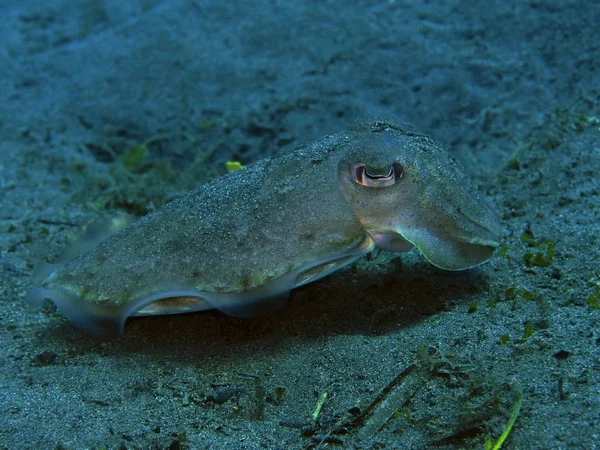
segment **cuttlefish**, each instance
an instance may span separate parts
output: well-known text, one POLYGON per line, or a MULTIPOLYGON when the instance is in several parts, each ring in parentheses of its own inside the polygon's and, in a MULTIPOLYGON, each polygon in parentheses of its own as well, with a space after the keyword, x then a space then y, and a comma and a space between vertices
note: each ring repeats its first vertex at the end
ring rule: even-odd
POLYGON ((104 335, 122 332, 127 317, 168 314, 214 309, 236 316, 252 315, 284 303, 290 290, 329 275, 377 248, 393 252, 404 252, 416 247, 427 261, 442 269, 454 271, 471 268, 488 260, 499 245, 502 233, 500 220, 464 173, 458 162, 429 137, 383 121, 375 121, 353 126, 348 130, 274 157, 266 158, 193 190, 123 228, 94 247, 58 265, 28 295, 28 300, 36 304, 47 298, 55 303, 59 311, 77 325, 90 332, 104 335))

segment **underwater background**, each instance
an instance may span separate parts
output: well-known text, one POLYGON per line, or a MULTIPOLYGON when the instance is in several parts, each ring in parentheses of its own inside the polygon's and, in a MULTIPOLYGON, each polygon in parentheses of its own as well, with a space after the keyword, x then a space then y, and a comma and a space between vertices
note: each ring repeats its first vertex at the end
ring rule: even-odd
POLYGON ((600 443, 600 70, 600 3, 593 1, 277 1, 30 0, 22 2, 0 1, 0 441, 0 449, 197 449, 438 448, 593 449, 600 443), (248 163, 289 150, 372 117, 389 120, 434 137, 458 159, 502 218, 506 231, 502 247, 488 264, 465 272, 444 272, 426 263, 416 252, 400 255, 377 251, 342 271, 293 291, 288 308, 251 319, 232 318, 217 312, 130 319, 124 337, 104 342, 74 327, 49 304, 38 310, 24 303, 35 265, 55 257, 92 219, 123 212, 141 217, 200 184, 226 174, 230 162, 248 163))

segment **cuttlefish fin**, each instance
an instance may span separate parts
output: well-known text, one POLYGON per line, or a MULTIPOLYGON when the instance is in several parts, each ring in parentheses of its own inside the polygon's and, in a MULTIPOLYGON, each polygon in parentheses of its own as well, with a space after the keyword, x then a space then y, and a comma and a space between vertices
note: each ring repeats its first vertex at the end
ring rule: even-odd
POLYGON ((109 307, 87 301, 79 296, 63 289, 54 287, 50 288, 46 288, 38 287, 33 289, 27 294, 26 301, 31 304, 41 304, 43 300, 49 299, 55 304, 57 309, 75 325, 99 337, 110 338, 114 337, 122 333, 126 317, 123 317, 123 308, 115 307, 109 307))
POLYGON ((60 287, 41 287, 32 289, 25 299, 32 304, 40 304, 43 300, 48 299, 52 301, 60 312, 77 326, 94 335, 105 338, 109 338, 124 334, 125 323, 129 317, 172 314, 199 311, 216 308, 215 304, 209 301, 208 296, 193 287, 180 286, 176 287, 171 286, 167 289, 158 289, 151 293, 118 305, 95 302, 80 296, 60 287))
POLYGON ((35 267, 32 274, 32 283, 35 285, 40 285, 54 272, 58 269, 64 266, 80 254, 86 253, 136 219, 135 216, 124 213, 116 213, 108 216, 95 218, 83 227, 83 232, 65 247, 58 256, 55 263, 40 262, 35 267))

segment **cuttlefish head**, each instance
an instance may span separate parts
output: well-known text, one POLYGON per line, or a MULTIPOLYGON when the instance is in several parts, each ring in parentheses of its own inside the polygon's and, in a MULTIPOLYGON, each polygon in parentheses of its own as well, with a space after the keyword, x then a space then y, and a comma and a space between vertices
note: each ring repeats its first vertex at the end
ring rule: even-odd
POLYGON ((473 267, 488 260, 499 245, 503 230, 499 218, 486 202, 473 183, 464 173, 458 162, 436 143, 425 136, 403 130, 395 126, 379 123, 367 133, 356 133, 356 139, 352 140, 341 159, 338 168, 338 179, 341 190, 356 216, 379 247, 392 251, 406 251, 416 246, 425 258, 434 265, 444 270, 461 270, 473 267))

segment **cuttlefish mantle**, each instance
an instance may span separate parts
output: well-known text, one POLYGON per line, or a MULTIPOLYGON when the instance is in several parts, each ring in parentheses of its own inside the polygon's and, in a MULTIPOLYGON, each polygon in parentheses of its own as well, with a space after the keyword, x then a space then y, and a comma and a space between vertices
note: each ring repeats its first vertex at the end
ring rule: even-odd
POLYGON ((41 272, 37 285, 26 297, 33 304, 49 298, 75 324, 93 333, 104 335, 122 331, 127 317, 217 309, 238 316, 252 315, 282 304, 290 290, 321 278, 349 264, 377 247, 398 253, 417 247, 427 261, 445 270, 463 270, 485 262, 499 245, 502 232, 500 221, 455 160, 430 138, 381 120, 360 125, 289 152, 248 165, 238 171, 199 187, 93 245, 77 255, 60 258, 57 266, 41 272))

